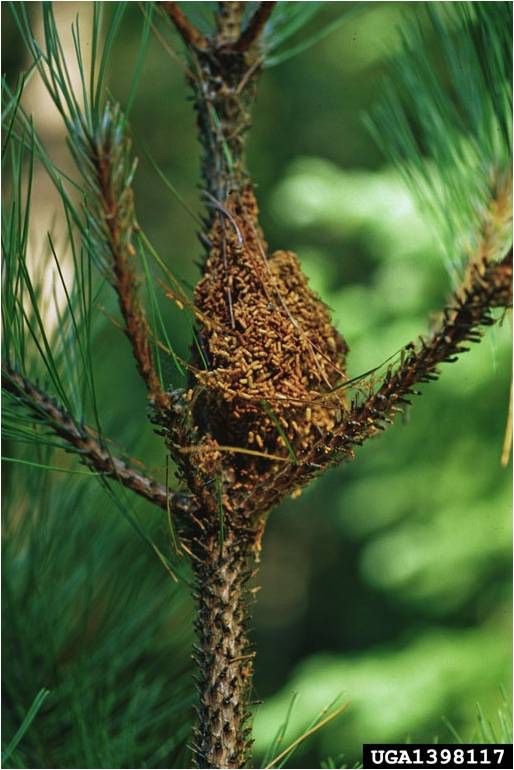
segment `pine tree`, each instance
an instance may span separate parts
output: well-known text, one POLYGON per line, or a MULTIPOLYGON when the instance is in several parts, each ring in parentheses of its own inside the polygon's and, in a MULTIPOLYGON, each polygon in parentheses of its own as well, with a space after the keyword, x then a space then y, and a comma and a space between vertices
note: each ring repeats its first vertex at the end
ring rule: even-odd
MULTIPOLYGON (((269 253, 244 148, 263 66, 284 56, 283 44, 317 10, 317 3, 202 3, 209 19, 196 19, 193 6, 164 1, 156 11, 181 34, 186 54, 185 74, 193 95, 202 154, 201 178, 205 213, 198 232, 204 249, 200 279, 191 296, 155 250, 138 221, 132 184, 136 168, 127 113, 108 95, 105 82, 111 48, 124 10, 116 3, 101 44, 102 7, 94 7, 91 72, 85 73, 78 21, 74 28, 75 51, 83 77, 80 95, 72 88, 51 5, 44 4, 44 45, 36 43, 24 5, 12 4, 17 25, 66 127, 69 147, 81 177, 78 185, 51 162, 20 103, 24 80, 13 93, 5 86, 3 161, 10 175, 10 201, 4 208, 4 280, 2 385, 6 394, 4 424, 9 438, 37 447, 40 467, 50 468, 51 453, 57 446, 72 454, 87 470, 69 466, 70 474, 93 472, 110 498, 151 547, 168 572, 186 580, 183 564, 189 559, 194 579, 191 589, 196 604, 194 657, 198 693, 192 743, 192 759, 197 767, 245 767, 251 762, 252 650, 247 631, 266 520, 272 508, 334 465, 352 459, 358 447, 394 422, 423 384, 439 379, 441 364, 455 362, 512 303, 511 176, 510 4, 454 3, 449 10, 429 4, 429 20, 439 35, 446 71, 441 77, 432 68, 422 27, 414 26, 406 34, 403 53, 384 98, 371 118, 371 128, 403 171, 415 195, 432 215, 452 269, 455 286, 431 332, 404 346, 396 356, 355 378, 347 376, 348 343, 332 322, 329 309, 310 288, 297 256, 289 250, 269 253), (175 471, 177 484, 162 484, 107 436, 95 385, 94 355, 99 298, 111 286, 118 303, 121 324, 148 395, 148 419, 162 439, 175 471), (44 284, 28 266, 28 234, 33 166, 42 162, 60 194, 74 266, 72 284, 65 280, 57 247, 49 234, 46 251, 55 263, 66 302, 57 305, 55 330, 45 321, 44 284), (179 358, 159 310, 159 285, 172 303, 190 313, 195 323, 189 361, 179 358), (168 522, 175 555, 171 560, 142 527, 121 488, 142 497, 168 522), (172 366, 184 374, 184 388, 171 388, 167 374, 172 366), (151 263, 163 272, 159 283, 153 278, 151 263), (143 302, 139 269, 143 273, 147 302, 143 302)), ((140 740, 148 742, 152 719, 174 719, 173 707, 156 717, 163 692, 148 697, 140 740)), ((54 549, 73 524, 60 520, 48 541, 54 549)), ((85 530, 76 559, 87 558, 89 534, 85 530)), ((149 35, 153 9, 146 3, 143 38, 149 35)), ((46 492, 35 483, 31 498, 45 505, 46 492)), ((57 494, 73 499, 73 478, 57 494)), ((127 670, 134 666, 129 638, 125 648, 127 670)), ((35 536, 20 530, 16 548, 35 536)), ((69 569, 81 581, 79 561, 69 569)))

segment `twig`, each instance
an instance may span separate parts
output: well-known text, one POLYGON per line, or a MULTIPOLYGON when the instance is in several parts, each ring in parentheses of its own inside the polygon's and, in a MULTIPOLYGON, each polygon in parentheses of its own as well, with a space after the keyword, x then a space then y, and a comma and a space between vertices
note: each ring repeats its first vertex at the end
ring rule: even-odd
POLYGON ((138 281, 132 264, 135 251, 132 242, 133 234, 137 227, 134 208, 132 187, 128 187, 118 190, 115 181, 117 169, 113 168, 113 157, 109 137, 98 145, 92 159, 97 170, 100 201, 106 232, 111 254, 114 284, 124 322, 124 331, 131 344, 139 372, 146 384, 152 399, 159 408, 164 409, 169 405, 169 400, 164 391, 157 371, 151 346, 148 323, 138 294, 138 281))
POLYGON ((248 24, 246 29, 235 43, 228 47, 232 50, 239 52, 244 52, 256 41, 261 34, 266 23, 270 17, 277 2, 268 2, 261 2, 259 6, 253 15, 248 24))
POLYGON ((195 507, 190 496, 170 491, 163 485, 128 465, 124 460, 114 457, 101 440, 97 437, 92 429, 86 426, 79 426, 58 402, 17 372, 5 366, 2 370, 2 388, 17 398, 22 406, 26 408, 53 433, 65 441, 69 446, 69 450, 78 453, 81 462, 94 471, 113 478, 132 491, 166 511, 171 507, 184 515, 195 507))
POLYGON ((243 9, 244 3, 236 0, 222 0, 217 3, 218 9, 216 17, 216 21, 217 33, 215 41, 215 48, 219 51, 227 52, 238 39, 241 33, 241 28, 243 16, 243 9))
POLYGON ((495 320, 491 313, 492 308, 506 308, 512 306, 512 277, 511 250, 501 262, 476 264, 471 272, 470 286, 463 291, 455 293, 444 311, 440 322, 429 337, 420 339, 418 344, 411 343, 407 345, 405 358, 396 371, 388 371, 379 387, 364 402, 353 404, 348 417, 327 444, 329 451, 344 451, 352 445, 360 445, 366 439, 384 428, 384 422, 390 421, 408 402, 406 396, 417 394, 413 389, 417 384, 438 380, 440 373, 438 366, 444 362, 453 363, 460 354, 470 350, 464 344, 480 341, 481 329, 494 324, 495 320))
POLYGON ((170 18, 186 44, 190 47, 202 50, 207 49, 209 45, 208 41, 187 18, 177 3, 164 0, 159 3, 170 18))
POLYGON ((204 189, 204 196, 208 198, 206 205, 219 211, 230 221, 234 228, 239 246, 243 247, 245 244, 244 238, 236 221, 232 214, 208 191, 204 189))

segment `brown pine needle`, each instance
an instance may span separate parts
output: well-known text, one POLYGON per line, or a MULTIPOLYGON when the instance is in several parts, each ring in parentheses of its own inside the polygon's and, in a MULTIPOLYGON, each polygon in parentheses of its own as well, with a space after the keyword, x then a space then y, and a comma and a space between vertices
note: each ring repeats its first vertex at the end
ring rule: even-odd
MULTIPOLYGON (((255 450, 247 449, 243 447, 239 447, 220 445, 216 446, 216 450, 223 452, 244 454, 261 457, 266 459, 279 461, 286 463, 290 462, 289 458, 284 457, 255 450)), ((205 448, 201 446, 192 446, 190 447, 181 447, 180 452, 185 454, 199 452, 205 448)))
POLYGON ((180 310, 184 310, 186 308, 191 311, 191 312, 197 320, 202 322, 207 327, 216 327, 222 330, 221 324, 217 323, 204 314, 185 294, 179 295, 174 291, 174 289, 167 285, 162 279, 158 278, 157 280, 158 284, 162 287, 167 298, 174 302, 180 310))
POLYGON ((306 731, 301 735, 279 754, 266 766, 266 770, 275 766, 283 759, 294 749, 309 737, 330 722, 345 712, 351 703, 349 701, 333 711, 311 728, 306 731))
POLYGON ((509 402, 509 406, 504 438, 500 462, 503 468, 507 467, 510 457, 512 444, 513 428, 512 422, 513 418, 513 382, 511 379, 511 384, 509 402))

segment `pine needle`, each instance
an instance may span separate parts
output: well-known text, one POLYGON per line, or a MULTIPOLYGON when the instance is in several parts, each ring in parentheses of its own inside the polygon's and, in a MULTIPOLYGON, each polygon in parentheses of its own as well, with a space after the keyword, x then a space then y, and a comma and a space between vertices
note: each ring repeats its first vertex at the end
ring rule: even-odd
POLYGON ((273 423, 284 443, 294 464, 298 464, 298 459, 296 453, 276 415, 266 401, 260 401, 261 405, 268 416, 273 423))
POLYGON ((60 472, 73 475, 73 474, 91 476, 101 476, 102 474, 92 471, 86 471, 63 468, 64 467, 53 466, 26 460, 19 458, 2 456, 1 459, 3 462, 7 462, 25 465, 43 470, 60 472))
POLYGON ((512 446, 513 424, 513 382, 511 378, 511 385, 509 399, 509 405, 504 437, 501 456, 501 464, 504 469, 508 465, 511 453, 512 446))
POLYGON ((144 145, 143 146, 143 151, 155 172, 156 172, 163 183, 172 194, 175 199, 200 227, 203 228, 204 224, 201 219, 186 202, 158 165, 144 145))
POLYGON ((271 744, 264 757, 262 767, 266 768, 271 759, 278 749, 287 731, 292 714, 299 697, 299 694, 295 692, 292 696, 288 707, 284 721, 279 727, 274 739, 271 744))
POLYGON ((317 724, 308 729, 296 739, 267 765, 266 764, 266 769, 274 767, 283 760, 285 760, 290 754, 293 751, 308 738, 317 732, 322 728, 341 715, 346 711, 350 704, 346 703, 315 723, 317 724))
MULTIPOLYGON (((304 38, 301 42, 296 45, 292 46, 286 50, 273 56, 267 56, 265 60, 265 65, 267 68, 275 66, 284 62, 293 57, 302 53, 329 35, 358 13, 362 12, 369 3, 363 0, 357 4, 350 11, 342 12, 340 17, 325 25, 317 32, 304 38)), ((310 2, 310 6, 316 5, 316 3, 310 2)))
POLYGON ((132 108, 143 69, 144 62, 148 47, 150 32, 152 25, 152 19, 154 11, 154 7, 151 3, 148 8, 143 14, 144 20, 140 43, 134 73, 131 82, 131 87, 127 102, 125 109, 126 115, 129 116, 132 108))
MULTIPOLYGON (((171 538, 174 549, 177 556, 183 556, 178 545, 178 540, 172 515, 169 498, 167 494, 166 503, 167 517, 170 533, 171 538)), ((169 458, 167 453, 166 455, 165 478, 165 484, 167 491, 169 488, 169 458)))
POLYGON ((171 567, 168 561, 162 552, 146 532, 130 509, 130 505, 127 500, 121 501, 120 497, 115 493, 106 477, 100 475, 100 481, 108 493, 114 503, 123 516, 146 544, 150 547, 174 582, 178 582, 178 577, 171 567))
POLYGON ((16 749, 40 710, 46 699, 50 693, 50 691, 46 689, 41 689, 36 696, 31 706, 18 730, 2 754, 2 763, 3 767, 16 749))
MULTIPOLYGON (((286 463, 288 462, 287 458, 281 457, 281 456, 241 447, 222 445, 216 445, 216 451, 242 454, 259 457, 269 460, 278 461, 286 463)), ((183 453, 193 453, 202 451, 202 446, 193 446, 191 447, 182 447, 180 451, 183 453)))

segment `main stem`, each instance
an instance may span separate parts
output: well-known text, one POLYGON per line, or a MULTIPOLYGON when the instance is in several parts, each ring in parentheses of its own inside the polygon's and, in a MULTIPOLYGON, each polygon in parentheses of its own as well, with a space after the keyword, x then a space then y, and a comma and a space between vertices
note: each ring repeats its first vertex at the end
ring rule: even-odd
MULTIPOLYGON (((253 573, 259 529, 257 519, 250 520, 241 509, 235 514, 231 501, 230 468, 223 466, 216 472, 214 465, 210 470, 223 490, 219 494, 203 480, 201 490, 192 490, 203 498, 203 508, 190 539, 196 580, 197 622, 198 645, 194 651, 199 673, 198 683, 199 703, 194 738, 194 763, 201 768, 247 768, 251 759, 251 719, 250 708, 253 667, 253 658, 246 632, 250 599, 248 583, 253 573)), ((217 36, 206 48, 192 47, 190 83, 193 89, 199 134, 203 150, 202 173, 209 234, 203 233, 208 257, 220 244, 212 243, 211 227, 219 222, 223 251, 225 229, 233 226, 226 208, 229 195, 238 200, 251 187, 244 161, 244 138, 250 122, 250 111, 254 100, 258 61, 254 50, 237 51, 234 47, 241 33, 242 3, 219 3, 217 36)), ((191 473, 194 486, 199 473, 191 473)), ((208 436, 210 426, 204 426, 208 436)))
POLYGON ((250 700, 253 669, 253 657, 246 633, 248 606, 248 582, 252 574, 252 561, 250 549, 241 541, 238 532, 231 532, 225 537, 213 536, 206 543, 204 559, 195 563, 198 612, 196 626, 199 643, 195 650, 195 659, 200 673, 198 683, 199 695, 198 718, 195 730, 195 763, 198 768, 239 768, 247 766, 251 753, 250 700))
MULTIPOLYGON (((192 55, 192 70, 190 82, 194 93, 199 135, 203 150, 202 173, 206 194, 207 204, 212 210, 210 196, 220 203, 231 193, 238 193, 249 181, 244 159, 245 135, 250 125, 250 115, 254 100, 259 69, 257 55, 253 50, 242 53, 228 48, 230 39, 237 31, 232 8, 231 24, 227 27, 223 26, 223 19, 227 22, 229 17, 220 17, 219 24, 221 28, 218 37, 218 43, 205 50, 196 50, 192 55)), ((221 3, 222 6, 238 6, 240 3, 221 3)))

